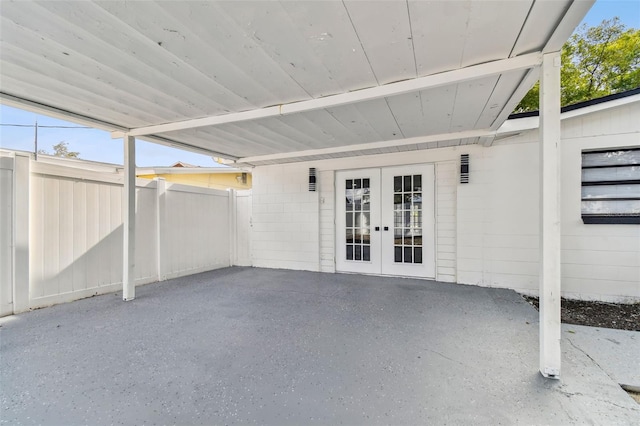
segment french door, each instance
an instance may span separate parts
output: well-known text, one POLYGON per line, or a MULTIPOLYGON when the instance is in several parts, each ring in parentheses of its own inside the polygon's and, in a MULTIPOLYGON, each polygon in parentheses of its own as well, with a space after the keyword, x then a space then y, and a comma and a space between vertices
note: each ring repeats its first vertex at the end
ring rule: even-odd
POLYGON ((434 166, 430 164, 422 165, 342 171, 336 172, 336 267, 338 271, 390 275, 435 278, 434 166))

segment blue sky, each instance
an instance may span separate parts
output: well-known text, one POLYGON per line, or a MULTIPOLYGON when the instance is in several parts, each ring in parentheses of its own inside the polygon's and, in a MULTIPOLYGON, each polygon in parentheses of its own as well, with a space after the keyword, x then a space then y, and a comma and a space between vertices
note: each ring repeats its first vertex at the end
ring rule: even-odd
MULTIPOLYGON (((119 164, 123 164, 123 155, 122 140, 113 140, 107 132, 92 129, 66 128, 57 129, 40 127, 38 133, 38 148, 51 152, 53 145, 66 140, 71 151, 78 151, 83 159, 119 164)), ((179 161, 210 167, 217 165, 210 157, 190 152, 138 140, 136 146, 136 162, 139 167, 167 166, 179 161)), ((590 26, 597 25, 603 20, 618 16, 627 27, 640 29, 640 0, 598 0, 583 21, 590 26)), ((0 110, 0 123, 32 125, 37 121, 39 126, 77 126, 74 124, 1 105, 0 110)), ((0 147, 4 148, 28 151, 33 151, 34 143, 34 127, 13 127, 1 126, 0 131, 0 147)))

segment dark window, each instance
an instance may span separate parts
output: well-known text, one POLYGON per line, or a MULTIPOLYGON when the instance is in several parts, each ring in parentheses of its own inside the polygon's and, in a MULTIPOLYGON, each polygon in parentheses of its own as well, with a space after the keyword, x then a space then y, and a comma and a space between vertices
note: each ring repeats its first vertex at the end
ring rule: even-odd
POLYGON ((582 175, 581 210, 583 222, 587 224, 640 224, 640 148, 625 148, 612 150, 586 151, 582 153, 582 175))

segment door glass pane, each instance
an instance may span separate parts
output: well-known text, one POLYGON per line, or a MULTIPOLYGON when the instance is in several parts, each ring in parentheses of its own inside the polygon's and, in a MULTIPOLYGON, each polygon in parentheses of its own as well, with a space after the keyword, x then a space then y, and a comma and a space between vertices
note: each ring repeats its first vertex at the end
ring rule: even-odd
POLYGON ((345 223, 346 239, 346 260, 355 261, 370 261, 370 178, 357 178, 355 179, 346 179, 345 187, 346 209, 345 223))
POLYGON ((414 175, 413 178, 413 191, 420 191, 422 190, 421 179, 421 175, 414 175))
POLYGON ((350 243, 349 244, 353 243, 353 237, 354 239, 353 233, 353 229, 346 228, 346 243, 350 243))
POLYGON ((422 263, 422 248, 420 247, 414 247, 414 263, 418 263, 418 264, 422 263))
POLYGON ((400 176, 395 176, 394 179, 394 192, 397 193, 401 193, 402 191, 402 177, 400 176))
POLYGON ((404 263, 412 263, 412 247, 408 246, 404 246, 403 248, 404 252, 404 263))
POLYGON ((402 210, 402 196, 401 194, 398 194, 394 195, 394 210, 402 210))
POLYGON ((362 190, 357 188, 354 192, 353 198, 354 202, 354 210, 359 211, 362 209, 362 190))
POLYGON ((406 176, 394 176, 394 262, 399 263, 422 263, 422 175, 410 175, 406 176))
POLYGON ((411 183, 411 176, 404 176, 404 183, 403 188, 404 192, 411 192, 412 188, 411 183))
POLYGON ((368 194, 364 194, 362 197, 362 210, 365 211, 369 211, 370 209, 370 195, 368 194))
POLYGON ((362 250, 362 260, 365 261, 370 261, 370 246, 368 245, 363 245, 362 250))
POLYGON ((395 246, 394 249, 394 261, 399 263, 402 262, 402 247, 400 246, 395 246))

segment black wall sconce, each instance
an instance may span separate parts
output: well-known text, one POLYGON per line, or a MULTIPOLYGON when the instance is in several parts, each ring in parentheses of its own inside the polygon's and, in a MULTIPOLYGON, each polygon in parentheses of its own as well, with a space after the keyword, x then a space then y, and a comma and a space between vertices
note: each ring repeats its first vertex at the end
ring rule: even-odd
POLYGON ((316 168, 309 168, 309 176, 308 180, 309 184, 309 192, 315 192, 316 190, 316 168))
POLYGON ((460 171, 460 183, 463 184, 469 183, 469 154, 461 154, 460 171))

